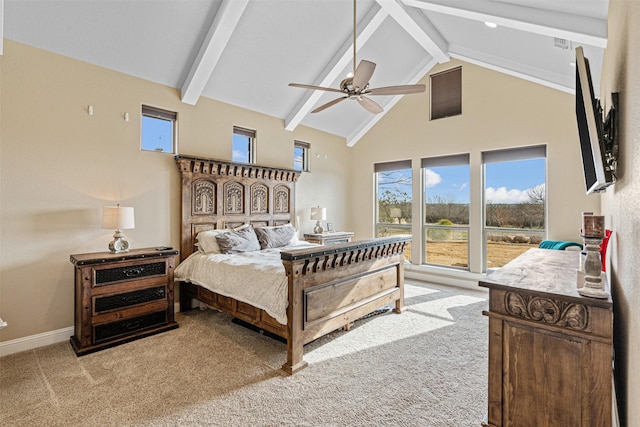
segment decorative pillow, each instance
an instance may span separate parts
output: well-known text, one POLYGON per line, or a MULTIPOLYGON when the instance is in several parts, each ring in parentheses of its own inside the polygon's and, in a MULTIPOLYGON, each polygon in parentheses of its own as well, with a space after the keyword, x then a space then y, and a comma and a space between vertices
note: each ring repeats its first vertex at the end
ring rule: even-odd
POLYGON ((203 253, 208 254, 218 254, 222 253, 215 237, 224 233, 228 233, 250 227, 249 224, 244 224, 238 227, 230 229, 218 229, 203 231, 199 233, 196 238, 197 242, 198 250, 203 253))
POLYGON ((256 233, 262 249, 283 247, 293 243, 294 237, 296 237, 296 230, 290 223, 282 226, 264 227, 256 228, 254 233, 256 233))
POLYGON ((253 228, 251 226, 240 230, 227 233, 223 233, 216 236, 216 239, 221 252, 225 254, 229 254, 254 251, 260 250, 260 244, 253 228))

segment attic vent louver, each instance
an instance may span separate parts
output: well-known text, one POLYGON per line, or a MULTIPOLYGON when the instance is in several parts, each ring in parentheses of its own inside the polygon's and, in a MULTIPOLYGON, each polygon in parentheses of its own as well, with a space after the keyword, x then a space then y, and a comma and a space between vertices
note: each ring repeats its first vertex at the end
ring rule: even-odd
POLYGON ((554 37, 554 46, 563 49, 571 49, 572 47, 571 41, 570 41, 566 39, 558 38, 554 37))

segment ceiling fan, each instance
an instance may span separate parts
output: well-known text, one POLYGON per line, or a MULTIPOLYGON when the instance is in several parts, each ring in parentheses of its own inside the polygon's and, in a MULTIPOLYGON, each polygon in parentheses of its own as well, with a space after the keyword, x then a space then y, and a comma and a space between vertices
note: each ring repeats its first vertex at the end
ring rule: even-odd
POLYGON ((369 88, 369 82, 377 64, 366 60, 361 60, 356 68, 356 0, 353 0, 353 74, 342 80, 339 89, 312 85, 293 83, 289 83, 289 86, 315 90, 319 90, 344 94, 344 95, 320 106, 310 112, 316 113, 324 110, 346 99, 356 99, 365 109, 374 114, 383 113, 383 109, 379 104, 367 97, 367 95, 398 95, 420 93, 425 91, 427 87, 423 84, 389 86, 377 88, 369 88))

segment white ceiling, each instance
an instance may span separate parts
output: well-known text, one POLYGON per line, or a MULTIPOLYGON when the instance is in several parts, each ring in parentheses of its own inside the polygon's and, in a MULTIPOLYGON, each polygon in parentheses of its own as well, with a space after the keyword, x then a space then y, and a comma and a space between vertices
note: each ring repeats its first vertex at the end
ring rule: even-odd
MULTIPOLYGON (((0 30, 6 38, 179 89, 184 103, 195 104, 201 95, 283 119, 287 129, 292 130, 300 124, 345 137, 348 145, 354 145, 385 113, 373 116, 354 101, 346 101, 319 113, 311 114, 310 110, 340 95, 288 87, 291 82, 337 87, 353 66, 353 2, 349 0, 0 0, 5 5, 0 30)), ((599 82, 603 52, 606 45, 608 0, 357 0, 357 58, 374 62, 378 65, 370 83, 372 87, 417 83, 432 67, 453 57, 571 93, 574 88, 573 48, 582 44, 591 65, 594 84, 599 82), (554 38, 564 39, 572 48, 564 49, 554 46, 554 38), (497 22, 498 28, 490 29, 483 21, 497 22)), ((375 96, 375 100, 388 111, 401 97, 375 96)))

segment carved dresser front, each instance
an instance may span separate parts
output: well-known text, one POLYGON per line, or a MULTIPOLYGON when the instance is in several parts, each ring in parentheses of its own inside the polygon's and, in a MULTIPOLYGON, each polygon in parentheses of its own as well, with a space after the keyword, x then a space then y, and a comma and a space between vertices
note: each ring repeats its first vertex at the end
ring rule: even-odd
POLYGON ((506 427, 511 426, 591 426, 605 427, 612 425, 613 308, 611 299, 598 299, 580 296, 577 290, 578 280, 579 252, 538 249, 531 249, 502 268, 486 276, 478 285, 489 288, 489 310, 483 313, 489 317, 488 410, 484 426, 506 427))

